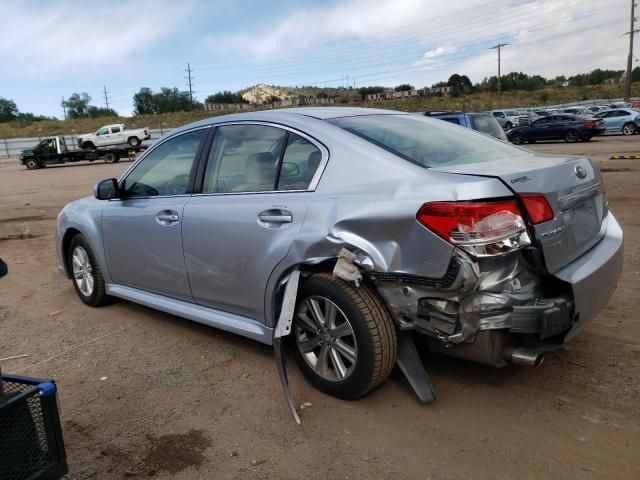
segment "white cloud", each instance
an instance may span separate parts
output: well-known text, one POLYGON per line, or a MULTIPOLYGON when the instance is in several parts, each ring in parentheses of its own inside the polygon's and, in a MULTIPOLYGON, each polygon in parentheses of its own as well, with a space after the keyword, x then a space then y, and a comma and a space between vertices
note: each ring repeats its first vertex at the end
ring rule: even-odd
POLYGON ((421 59, 415 62, 410 66, 415 67, 420 67, 427 66, 432 63, 435 58, 436 58, 455 53, 458 50, 456 46, 451 44, 439 46, 437 48, 426 51, 421 59))
MULTIPOLYGON (((78 3, 54 2, 49 4, 18 2, 3 2, 0 6, 0 18, 4 19, 0 41, 0 62, 4 65, 10 65, 12 70, 41 80, 45 75, 64 76, 71 68, 92 69, 97 67, 116 70, 175 31, 190 10, 190 3, 154 2, 147 0, 123 3, 103 2, 78 3)), ((76 75, 83 75, 81 70, 76 75)))
POLYGON ((417 12, 423 17, 428 3, 421 0, 396 0, 391 4, 385 4, 377 0, 346 0, 329 7, 321 6, 295 11, 280 21, 259 32, 244 32, 225 36, 221 38, 208 38, 211 47, 221 51, 231 50, 257 56, 266 55, 332 41, 348 39, 368 40, 387 37, 392 34, 389 30, 415 22, 417 12))

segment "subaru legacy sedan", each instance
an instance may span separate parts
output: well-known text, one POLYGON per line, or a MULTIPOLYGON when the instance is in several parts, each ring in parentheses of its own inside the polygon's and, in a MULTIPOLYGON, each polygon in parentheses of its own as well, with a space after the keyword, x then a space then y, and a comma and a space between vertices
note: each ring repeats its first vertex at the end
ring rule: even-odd
POLYGON ((561 347, 593 320, 609 301, 622 270, 623 232, 606 202, 600 170, 587 158, 539 155, 440 120, 386 110, 327 107, 264 111, 221 116, 184 126, 156 142, 118 179, 105 179, 96 185, 93 196, 69 203, 58 216, 56 242, 60 265, 84 303, 98 308, 118 297, 270 344, 286 310, 291 310, 289 338, 298 364, 310 382, 323 391, 346 400, 361 397, 383 383, 406 346, 404 339, 422 335, 422 348, 496 366, 509 363, 538 364, 544 353, 561 347))

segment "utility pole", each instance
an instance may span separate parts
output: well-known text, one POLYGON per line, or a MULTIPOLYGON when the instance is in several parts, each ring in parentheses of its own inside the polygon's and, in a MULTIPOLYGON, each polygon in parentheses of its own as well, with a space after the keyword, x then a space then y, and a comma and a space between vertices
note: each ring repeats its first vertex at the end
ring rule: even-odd
POLYGON ((186 70, 187 74, 188 74, 185 78, 188 82, 190 101, 190 105, 193 106, 193 100, 192 79, 192 71, 190 67, 190 63, 188 61, 188 66, 186 70))
POLYGON ((498 43, 498 44, 492 47, 489 48, 492 49, 497 49, 498 55, 498 104, 500 107, 501 103, 501 48, 508 45, 508 43, 498 43))
POLYGON ((635 4, 635 0, 631 0, 631 7, 630 30, 625 34, 629 34, 629 50, 628 55, 625 82, 624 98, 625 102, 628 102, 630 98, 631 82, 632 63, 633 57, 633 49, 634 33, 639 31, 634 29, 635 17, 634 18, 635 4))
POLYGON ((61 101, 61 105, 63 109, 64 114, 64 118, 66 121, 67 117, 66 110, 66 105, 65 101, 64 96, 62 96, 61 101))
POLYGON ((107 86, 103 86, 104 97, 107 111, 109 108, 109 100, 108 93, 106 87, 107 86))

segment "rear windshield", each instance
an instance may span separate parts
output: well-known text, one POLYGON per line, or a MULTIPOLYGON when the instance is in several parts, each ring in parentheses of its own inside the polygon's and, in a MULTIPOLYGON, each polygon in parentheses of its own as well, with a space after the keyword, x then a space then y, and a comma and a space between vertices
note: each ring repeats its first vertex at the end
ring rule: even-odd
POLYGON ((491 136, 499 139, 505 141, 507 140, 506 134, 500 125, 495 118, 489 115, 481 114, 477 115, 470 115, 471 118, 474 125, 474 129, 480 132, 491 136))
POLYGON ((342 117, 328 120, 329 122, 342 128, 413 163, 426 168, 459 164, 478 163, 527 155, 527 151, 513 146, 485 135, 479 134, 469 129, 463 129, 439 120, 411 115, 368 115, 364 116, 342 117))

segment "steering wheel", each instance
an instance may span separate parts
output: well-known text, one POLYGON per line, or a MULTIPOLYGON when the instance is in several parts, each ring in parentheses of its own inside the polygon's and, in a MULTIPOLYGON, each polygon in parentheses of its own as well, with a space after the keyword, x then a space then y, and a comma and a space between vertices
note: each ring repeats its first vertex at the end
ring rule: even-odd
POLYGON ((186 193, 189 178, 189 174, 180 174, 168 180, 166 184, 164 189, 166 195, 182 195, 186 193))

